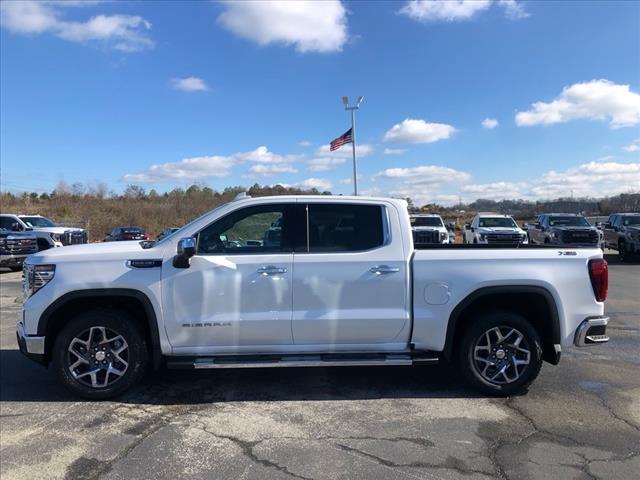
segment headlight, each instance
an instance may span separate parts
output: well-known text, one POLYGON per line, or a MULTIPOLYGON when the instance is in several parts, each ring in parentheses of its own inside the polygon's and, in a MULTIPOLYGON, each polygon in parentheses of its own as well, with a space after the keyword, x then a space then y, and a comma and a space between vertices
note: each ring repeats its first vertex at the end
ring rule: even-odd
POLYGON ((553 240, 557 240, 558 238, 558 236, 556 232, 550 232, 550 238, 553 240))
POLYGON ((51 237, 54 242, 61 242, 61 235, 56 233, 50 233, 51 237))
POLYGON ((626 237, 631 240, 633 240, 633 237, 632 232, 626 232, 626 237))
POLYGON ((25 300, 42 288, 52 280, 55 274, 55 265, 51 264, 38 265, 24 264, 23 269, 23 292, 25 300))
POLYGON ((486 239, 486 235, 484 234, 480 234, 480 239, 481 241, 485 241, 486 239))
POLYGON ((448 233, 446 232, 440 232, 440 239, 446 239, 448 237, 448 233))

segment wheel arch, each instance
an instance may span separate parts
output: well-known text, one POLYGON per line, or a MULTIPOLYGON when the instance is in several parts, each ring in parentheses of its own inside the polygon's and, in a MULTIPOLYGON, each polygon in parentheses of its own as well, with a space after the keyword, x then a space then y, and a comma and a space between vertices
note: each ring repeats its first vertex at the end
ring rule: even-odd
POLYGON ((448 360, 453 359, 454 350, 466 323, 470 321, 474 313, 481 311, 494 310, 498 309, 516 311, 529 320, 538 331, 542 339, 543 344, 544 360, 555 365, 560 361, 560 351, 555 346, 561 344, 561 334, 559 313, 556 301, 550 291, 540 286, 518 285, 516 286, 493 286, 485 287, 475 290, 457 304, 450 316, 448 322, 443 356, 448 360), (537 313, 540 317, 532 315, 537 313))
POLYGON ((92 289, 69 292, 57 299, 44 311, 39 320, 37 334, 46 338, 45 345, 45 362, 48 363, 51 357, 51 350, 56 336, 64 326, 66 318, 88 308, 109 307, 127 311, 133 314, 141 325, 149 343, 154 368, 159 368, 162 358, 157 317, 152 304, 147 295, 137 289, 107 288, 105 289, 92 289))

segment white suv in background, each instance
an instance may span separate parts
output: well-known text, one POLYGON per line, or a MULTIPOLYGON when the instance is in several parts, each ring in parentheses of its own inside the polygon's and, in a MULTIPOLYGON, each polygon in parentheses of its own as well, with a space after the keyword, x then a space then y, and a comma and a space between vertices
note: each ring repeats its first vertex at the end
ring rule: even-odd
POLYGON ((0 227, 12 231, 31 231, 36 235, 39 251, 55 247, 60 247, 66 245, 87 243, 88 239, 86 230, 79 228, 60 226, 48 218, 38 215, 4 214, 0 214, 0 227))
POLYGON ((479 213, 473 219, 471 223, 464 226, 463 233, 463 243, 470 244, 509 244, 514 245, 527 244, 528 240, 526 232, 518 226, 511 216, 507 215, 492 213, 479 213))

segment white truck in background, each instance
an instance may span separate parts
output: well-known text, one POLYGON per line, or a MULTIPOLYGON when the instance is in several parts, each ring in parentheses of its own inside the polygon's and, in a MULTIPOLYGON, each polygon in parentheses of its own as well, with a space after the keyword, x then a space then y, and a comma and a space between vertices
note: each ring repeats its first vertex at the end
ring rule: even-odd
POLYGON ((20 232, 30 232, 37 237, 38 250, 45 250, 50 248, 59 247, 76 244, 83 244, 88 242, 87 231, 81 228, 60 226, 47 217, 39 215, 5 214, 0 214, 0 227, 11 231, 20 232))
POLYGON ((449 231, 445 225, 443 220, 439 214, 410 214, 410 222, 413 235, 414 245, 446 244, 450 243, 450 236, 449 231))
POLYGON ((128 241, 74 246, 43 251, 27 258, 25 263, 23 311, 16 328, 21 352, 44 365, 51 365, 62 383, 78 395, 95 400, 117 396, 137 383, 148 368, 166 364, 170 367, 204 369, 259 367, 385 365, 393 366, 455 361, 469 382, 482 392, 507 396, 527 389, 539 372, 543 361, 558 364, 562 347, 607 342, 604 308, 608 282, 607 264, 598 248, 573 249, 537 247, 507 248, 491 245, 450 245, 415 249, 406 201, 381 198, 316 196, 278 196, 261 198, 242 198, 214 209, 159 242, 128 241), (264 239, 276 224, 279 231, 270 242, 243 243, 241 239, 264 239))
POLYGON ((492 213, 479 213, 473 219, 470 224, 465 225, 462 232, 464 244, 495 244, 507 246, 516 246, 528 243, 527 233, 523 229, 519 227, 511 216, 507 215, 492 213))

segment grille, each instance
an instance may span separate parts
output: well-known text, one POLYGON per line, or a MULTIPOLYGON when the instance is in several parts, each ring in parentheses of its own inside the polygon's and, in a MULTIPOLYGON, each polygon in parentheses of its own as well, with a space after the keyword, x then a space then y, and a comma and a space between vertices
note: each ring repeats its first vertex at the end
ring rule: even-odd
POLYGON ((19 255, 25 255, 37 252, 37 241, 34 239, 13 239, 7 238, 5 241, 6 249, 10 254, 19 255))
POLYGON ((414 244, 428 244, 439 243, 439 231, 413 231, 414 244))
POLYGON ((61 235, 60 239, 62 244, 65 245, 83 244, 87 243, 87 233, 84 229, 79 231, 66 231, 61 235))
POLYGON ((595 231, 566 231, 562 233, 562 242, 566 244, 582 244, 586 243, 591 244, 598 244, 598 233, 595 231))
POLYGON ((524 238, 519 234, 497 234, 487 234, 486 237, 487 243, 492 244, 511 244, 516 245, 520 243, 524 238))

